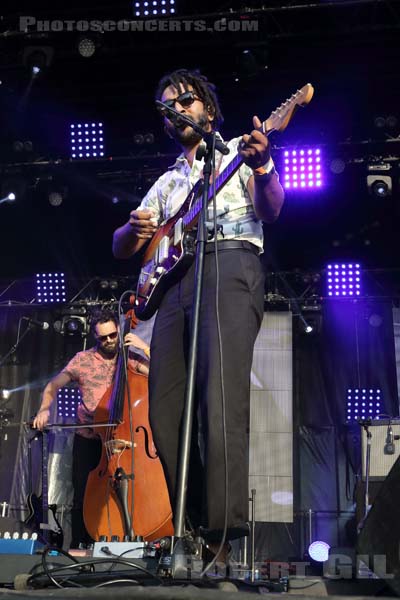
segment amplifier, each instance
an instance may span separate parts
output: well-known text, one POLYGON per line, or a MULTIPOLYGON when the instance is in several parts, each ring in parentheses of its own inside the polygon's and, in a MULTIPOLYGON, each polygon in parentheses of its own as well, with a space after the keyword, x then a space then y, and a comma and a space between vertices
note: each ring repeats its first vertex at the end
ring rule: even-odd
MULTIPOLYGON (((369 476, 372 481, 383 481, 400 455, 400 419, 396 418, 389 421, 388 419, 376 420, 372 420, 368 429, 371 435, 371 442, 370 465, 369 476), (392 428, 394 439, 392 448, 389 443, 388 431, 389 423, 392 428)), ((362 426, 361 432, 362 468, 362 480, 365 481, 366 471, 366 463, 367 433, 362 426)))

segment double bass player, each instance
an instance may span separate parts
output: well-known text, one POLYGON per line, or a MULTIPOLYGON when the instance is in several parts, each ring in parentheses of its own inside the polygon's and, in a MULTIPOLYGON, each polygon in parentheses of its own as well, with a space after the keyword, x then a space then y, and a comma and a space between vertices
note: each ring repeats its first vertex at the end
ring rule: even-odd
MULTIPOLYGON (((33 421, 33 427, 42 430, 49 423, 50 409, 57 395, 58 389, 72 382, 76 382, 81 390, 82 401, 78 408, 78 423, 83 425, 75 433, 73 448, 72 480, 74 491, 72 513, 72 537, 70 547, 77 548, 91 544, 93 540, 86 529, 83 517, 83 503, 87 479, 90 472, 98 464, 101 454, 101 441, 95 430, 89 426, 93 423, 94 413, 103 396, 112 383, 117 362, 119 327, 117 316, 110 309, 104 309, 92 315, 91 328, 97 343, 91 348, 78 353, 71 359, 64 369, 51 379, 44 389, 41 405, 33 421)), ((137 335, 131 332, 124 336, 124 346, 133 346, 140 352, 132 354, 129 360, 132 368, 146 376, 149 370, 149 346, 137 335)))

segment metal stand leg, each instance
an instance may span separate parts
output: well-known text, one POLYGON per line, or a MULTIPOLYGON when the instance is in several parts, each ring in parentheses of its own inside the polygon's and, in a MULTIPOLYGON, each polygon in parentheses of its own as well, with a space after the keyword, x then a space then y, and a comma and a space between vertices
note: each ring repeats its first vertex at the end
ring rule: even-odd
POLYGON ((255 504, 256 490, 252 488, 251 493, 251 503, 252 507, 251 514, 251 582, 255 582, 255 504))
POLYGON ((365 469, 365 482, 364 505, 364 513, 362 518, 360 522, 358 523, 357 528, 358 534, 363 526, 369 511, 369 485, 370 467, 371 445, 372 435, 369 429, 371 422, 369 419, 364 421, 359 421, 360 425, 364 428, 367 438, 366 454, 365 469))

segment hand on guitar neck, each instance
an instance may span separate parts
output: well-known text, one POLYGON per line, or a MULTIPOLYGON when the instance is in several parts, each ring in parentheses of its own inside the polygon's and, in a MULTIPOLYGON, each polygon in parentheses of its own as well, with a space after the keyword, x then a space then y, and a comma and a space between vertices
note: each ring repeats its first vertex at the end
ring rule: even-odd
POLYGON ((254 129, 250 135, 244 134, 242 139, 242 143, 240 147, 239 153, 245 163, 253 170, 262 167, 269 162, 271 157, 270 152, 270 146, 268 138, 262 131, 262 124, 260 120, 257 116, 253 116, 253 123, 254 129))

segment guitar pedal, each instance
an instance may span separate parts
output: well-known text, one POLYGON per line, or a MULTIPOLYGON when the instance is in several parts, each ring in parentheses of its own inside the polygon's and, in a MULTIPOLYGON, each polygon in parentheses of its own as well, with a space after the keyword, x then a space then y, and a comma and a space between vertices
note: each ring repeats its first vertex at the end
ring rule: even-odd
POLYGON ((19 532, 10 533, 9 531, 5 531, 2 538, 0 538, 0 554, 11 554, 32 555, 38 553, 38 551, 44 547, 44 544, 38 541, 37 534, 32 534, 30 538, 29 535, 26 531, 20 536, 19 532))

